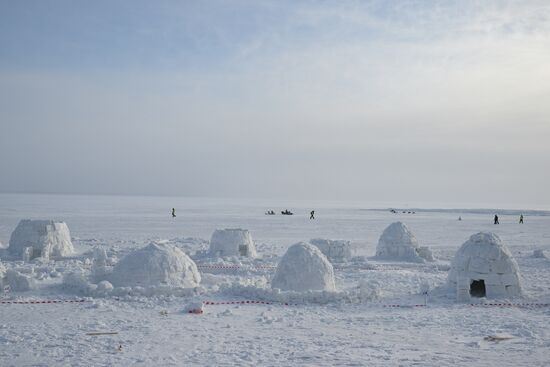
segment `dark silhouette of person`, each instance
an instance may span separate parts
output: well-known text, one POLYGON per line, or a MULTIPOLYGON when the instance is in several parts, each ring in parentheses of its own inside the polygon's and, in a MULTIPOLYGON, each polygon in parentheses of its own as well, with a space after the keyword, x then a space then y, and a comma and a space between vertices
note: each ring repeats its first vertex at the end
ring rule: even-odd
POLYGON ((525 223, 524 222, 523 214, 520 215, 519 223, 521 224, 525 223))
POLYGON ((313 219, 315 219, 314 215, 315 211, 313 209, 310 213, 310 220, 313 219))
POLYGON ((175 218, 176 217, 175 208, 172 208, 172 217, 175 218))
POLYGON ((494 222, 495 226, 497 224, 499 224, 499 220, 498 215, 495 214, 494 218, 494 222))

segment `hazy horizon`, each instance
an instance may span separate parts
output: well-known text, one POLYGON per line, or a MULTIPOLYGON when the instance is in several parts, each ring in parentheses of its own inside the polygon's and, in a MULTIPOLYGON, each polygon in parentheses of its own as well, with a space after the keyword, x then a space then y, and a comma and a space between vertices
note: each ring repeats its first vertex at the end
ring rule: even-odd
POLYGON ((546 1, 448 1, 426 2, 394 1, 264 1, 152 2, 140 1, 49 1, 0 2, 0 192, 22 192, 200 197, 263 198, 402 203, 458 203, 505 208, 550 209, 550 143, 550 3, 546 1))

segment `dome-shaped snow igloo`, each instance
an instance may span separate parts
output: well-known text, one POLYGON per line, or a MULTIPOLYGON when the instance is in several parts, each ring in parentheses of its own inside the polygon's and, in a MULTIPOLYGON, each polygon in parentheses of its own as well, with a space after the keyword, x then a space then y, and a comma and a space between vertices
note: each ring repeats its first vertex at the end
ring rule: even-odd
POLYGON ((287 251, 280 261, 277 267, 276 272, 271 282, 272 288, 277 288, 286 291, 295 291, 300 292, 312 290, 336 291, 333 266, 322 252, 315 246, 308 243, 301 242, 291 246, 287 251))
POLYGON ((210 242, 210 248, 209 252, 211 256, 215 256, 226 257, 233 256, 256 257, 256 250, 250 232, 244 229, 224 229, 220 230, 216 230, 212 235, 210 242))
POLYGON ((456 289, 457 300, 463 302, 469 302, 471 297, 504 298, 520 296, 522 291, 519 271, 518 267, 509 250, 495 233, 478 233, 471 236, 460 248, 452 261, 448 277, 448 284, 452 289, 456 289))
POLYGON ((53 256, 58 257, 68 256, 74 252, 74 248, 71 239, 69 229, 66 223, 49 220, 30 220, 26 219, 20 221, 18 225, 12 233, 10 239, 8 250, 10 254, 25 260, 30 260, 39 257, 47 259, 53 256))
POLYGON ((434 261, 431 251, 426 247, 420 247, 416 238, 414 235, 404 223, 400 222, 395 222, 387 227, 382 234, 379 240, 376 251, 376 257, 382 259, 406 261, 417 262, 430 261, 434 261))
POLYGON ((114 267, 109 279, 114 286, 134 286, 151 287, 165 285, 165 286, 189 288, 198 286, 201 280, 200 274, 194 261, 178 248, 170 244, 164 243, 151 243, 146 247, 133 251, 120 260, 114 267))

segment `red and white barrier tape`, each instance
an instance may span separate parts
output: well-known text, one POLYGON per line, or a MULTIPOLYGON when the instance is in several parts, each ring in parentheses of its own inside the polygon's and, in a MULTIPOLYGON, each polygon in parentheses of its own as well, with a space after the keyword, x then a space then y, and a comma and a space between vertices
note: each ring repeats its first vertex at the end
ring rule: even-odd
MULTIPOLYGON (((243 300, 241 301, 203 301, 203 305, 207 306, 208 305, 216 306, 217 305, 241 305, 245 304, 249 305, 252 304, 273 305, 296 306, 300 306, 300 304, 296 304, 283 302, 279 302, 258 300, 243 300)), ((424 307, 428 307, 424 304, 414 304, 410 305, 396 304, 372 304, 374 305, 386 308, 401 308, 424 307)))
POLYGON ((386 308, 412 308, 423 307, 427 307, 427 305, 423 304, 402 305, 398 304, 382 304, 381 307, 386 308))
POLYGON ((483 303, 475 304, 471 303, 473 304, 468 304, 472 307, 542 307, 550 307, 550 303, 483 303))
POLYGON ((229 269, 233 270, 244 269, 266 269, 271 270, 276 269, 276 266, 265 265, 251 266, 229 265, 215 265, 203 264, 199 264, 198 263, 197 268, 202 269, 229 269))
MULTIPOLYGON (((234 265, 219 265, 201 264, 197 264, 197 269, 226 269, 233 270, 246 269, 269 270, 273 270, 277 268, 277 266, 271 265, 252 265, 248 266, 234 265)), ((398 267, 364 267, 354 268, 353 266, 349 267, 338 266, 334 266, 334 270, 342 270, 349 269, 354 270, 377 271, 382 271, 405 270, 425 270, 423 269, 402 268, 398 267)), ((437 270, 436 268, 432 270, 437 270)))
MULTIPOLYGON (((244 300, 240 301, 204 301, 202 305, 210 305, 214 306, 219 305, 233 305, 254 304, 273 305, 296 306, 300 306, 300 304, 295 304, 282 302, 278 302, 258 300, 244 300)), ((485 303, 483 304, 469 304, 469 306, 474 307, 540 307, 538 308, 546 307, 550 307, 550 303, 485 303)), ((384 308, 424 308, 429 306, 425 304, 370 304, 370 306, 376 306, 384 308)))
POLYGON ((257 300, 243 300, 241 301, 222 301, 218 302, 210 301, 203 301, 203 305, 232 305, 253 304, 260 304, 271 305, 276 304, 288 306, 295 306, 299 304, 294 304, 282 302, 276 302, 257 300))
POLYGON ((0 300, 0 304, 50 304, 71 303, 82 303, 88 301, 83 299, 78 299, 80 300, 37 300, 19 301, 13 300, 15 301, 4 301, 0 300))

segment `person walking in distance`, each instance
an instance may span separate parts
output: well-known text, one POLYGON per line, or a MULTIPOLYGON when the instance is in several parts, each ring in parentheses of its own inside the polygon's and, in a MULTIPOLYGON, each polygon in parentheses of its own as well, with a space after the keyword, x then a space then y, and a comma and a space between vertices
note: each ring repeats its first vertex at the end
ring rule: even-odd
POLYGON ((315 213, 313 209, 310 213, 310 220, 313 219, 315 219, 314 215, 315 213))
POLYGON ((494 222, 495 226, 497 224, 499 224, 499 220, 498 215, 495 214, 494 218, 494 222))
POLYGON ((175 218, 176 217, 175 208, 172 208, 172 217, 175 218))
POLYGON ((523 214, 521 214, 519 220, 519 224, 523 224, 524 222, 523 214))

